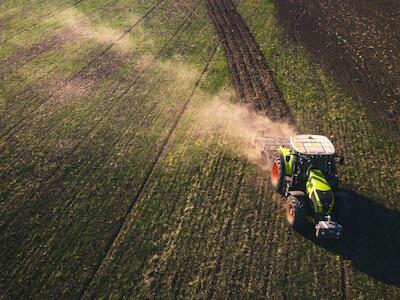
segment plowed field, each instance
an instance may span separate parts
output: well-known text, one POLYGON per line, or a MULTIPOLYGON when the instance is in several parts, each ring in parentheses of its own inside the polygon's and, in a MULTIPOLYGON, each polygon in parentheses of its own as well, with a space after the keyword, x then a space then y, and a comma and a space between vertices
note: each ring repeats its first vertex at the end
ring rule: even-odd
MULTIPOLYGON (((363 101, 363 94, 337 77, 328 60, 318 58, 301 35, 313 30, 302 24, 304 12, 281 14, 282 7, 289 7, 292 1, 172 0, 96 0, 18 1, 4 0, 0 5, 0 298, 180 298, 355 299, 400 298, 400 183, 400 158, 396 118, 387 118, 392 107, 388 100, 378 117, 371 113, 373 95, 363 101), (311 231, 300 234, 288 228, 283 211, 284 199, 273 193, 268 172, 260 168, 243 136, 263 128, 265 123, 271 133, 306 132, 326 135, 334 141, 338 152, 346 157, 346 164, 339 169, 343 189, 352 197, 352 219, 342 240, 328 243, 316 240, 311 231)), ((397 53, 391 53, 395 76, 387 71, 389 67, 378 59, 359 71, 362 83, 377 81, 376 74, 386 79, 375 86, 378 92, 388 86, 396 94, 397 53)), ((336 7, 339 12, 347 9, 347 1, 323 3, 319 9, 325 14, 336 7)), ((383 13, 370 22, 382 30, 380 22, 394 23, 383 13)), ((375 4, 374 9, 366 7, 360 14, 379 11, 380 6, 375 4)), ((353 56, 338 51, 336 55, 345 61, 353 56)), ((318 24, 329 32, 329 21, 318 24)), ((394 40, 387 49, 399 49, 394 40)), ((367 41, 354 39, 366 48, 367 41)))

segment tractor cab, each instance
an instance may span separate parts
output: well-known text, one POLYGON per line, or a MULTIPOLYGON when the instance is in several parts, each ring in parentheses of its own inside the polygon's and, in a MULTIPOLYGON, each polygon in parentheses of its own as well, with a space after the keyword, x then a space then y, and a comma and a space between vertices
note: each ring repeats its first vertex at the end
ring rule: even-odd
POLYGON ((318 169, 329 183, 330 187, 334 190, 338 187, 338 177, 336 171, 336 161, 335 148, 331 141, 327 137, 319 135, 298 135, 289 138, 290 151, 285 151, 284 146, 279 148, 285 152, 289 152, 285 157, 285 162, 293 160, 291 164, 292 168, 291 177, 287 179, 291 186, 288 188, 292 188, 306 183, 305 179, 310 177, 310 172, 314 172, 318 169))

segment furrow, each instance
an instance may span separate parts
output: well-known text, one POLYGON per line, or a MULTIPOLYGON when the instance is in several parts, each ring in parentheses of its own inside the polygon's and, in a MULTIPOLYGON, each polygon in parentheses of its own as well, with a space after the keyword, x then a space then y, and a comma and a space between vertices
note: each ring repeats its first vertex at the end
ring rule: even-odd
POLYGON ((294 122, 288 106, 284 100, 280 91, 274 81, 273 76, 266 63, 264 57, 246 25, 236 10, 235 6, 231 0, 218 1, 212 0, 206 0, 209 7, 209 14, 225 46, 228 59, 229 64, 239 98, 243 99, 243 94, 247 101, 258 111, 266 114, 273 119, 286 120, 292 123, 294 122), (239 74, 244 74, 242 80, 235 80, 235 74, 238 70, 239 74))

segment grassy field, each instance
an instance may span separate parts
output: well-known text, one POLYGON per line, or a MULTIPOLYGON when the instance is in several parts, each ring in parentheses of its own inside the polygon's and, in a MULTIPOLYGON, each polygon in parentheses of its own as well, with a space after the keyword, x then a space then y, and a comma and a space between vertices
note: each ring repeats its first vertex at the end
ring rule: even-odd
POLYGON ((271 298, 393 298, 399 297, 399 202, 400 157, 394 141, 388 140, 384 129, 372 125, 362 107, 337 86, 298 46, 287 44, 276 21, 274 6, 266 2, 248 1, 239 4, 238 8, 258 42, 297 121, 297 128, 333 136, 339 151, 347 157, 347 164, 341 170, 344 186, 356 199, 355 230, 340 243, 332 245, 320 244, 287 228, 282 211, 282 199, 273 194, 268 184, 269 178, 240 152, 231 138, 231 128, 220 126, 219 120, 206 112, 216 103, 236 103, 225 56, 202 1, 149 1, 135 0, 37 1, 26 1, 3 1, 0 7, 0 103, 0 196, 1 266, 0 293, 2 298, 26 297, 79 297, 196 298, 252 298, 264 296, 271 298))
POLYGON ((392 241, 392 234, 398 237, 399 231, 390 227, 399 227, 399 203, 396 198, 400 190, 399 182, 400 158, 396 143, 385 128, 368 119, 366 111, 363 106, 338 87, 326 74, 321 66, 314 65, 301 47, 291 44, 283 39, 282 31, 274 18, 275 10, 274 5, 267 3, 260 4, 256 1, 249 1, 244 4, 239 5, 239 9, 246 20, 270 65, 275 71, 277 81, 287 101, 297 116, 298 127, 305 131, 317 132, 332 137, 339 152, 345 155, 347 163, 340 173, 344 187, 359 196, 355 204, 355 229, 343 244, 346 270, 349 281, 349 288, 355 298, 368 296, 374 298, 395 298, 399 292, 398 269, 400 262, 395 254, 399 248, 399 244, 392 241))

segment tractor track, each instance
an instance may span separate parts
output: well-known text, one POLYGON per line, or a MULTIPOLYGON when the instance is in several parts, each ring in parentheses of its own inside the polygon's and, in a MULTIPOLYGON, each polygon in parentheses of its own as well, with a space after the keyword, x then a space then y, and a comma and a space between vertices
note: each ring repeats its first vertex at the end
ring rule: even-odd
POLYGON ((348 283, 348 273, 347 266, 345 266, 345 263, 341 257, 340 261, 341 277, 341 282, 342 294, 343 300, 351 299, 350 294, 350 287, 348 283))
POLYGON ((23 33, 28 31, 42 23, 44 20, 55 16, 64 12, 72 8, 85 1, 87 0, 78 0, 69 6, 56 12, 44 15, 38 18, 38 20, 33 24, 23 29, 16 33, 12 36, 1 41, 0 44, 1 45, 13 39, 23 33))
MULTIPOLYGON (((272 72, 269 69, 261 52, 250 31, 236 10, 234 3, 230 0, 206 0, 208 11, 217 32, 223 43, 229 66, 238 97, 242 102, 252 104, 256 111, 264 113, 273 120, 286 120, 294 124, 294 118, 290 113, 288 106, 284 100, 279 89, 274 81, 272 72)), ((350 288, 348 285, 348 271, 342 258, 340 262, 342 281, 342 294, 345 300, 349 298, 350 288)), ((269 285, 270 279, 265 281, 264 291, 264 295, 272 296, 269 285)), ((274 261, 270 259, 268 275, 270 277, 274 270, 274 261)), ((296 20, 302 17, 304 12, 301 12, 296 20)), ((275 227, 279 222, 277 217, 275 227)))
MULTIPOLYGON (((206 160, 205 158, 204 162, 208 162, 207 165, 212 166, 211 168, 212 170, 208 178, 211 178, 211 182, 203 181, 200 190, 204 190, 208 197, 212 197, 211 191, 218 191, 217 195, 219 195, 221 191, 218 187, 218 180, 221 175, 220 171, 224 164, 226 158, 223 151, 219 151, 217 155, 213 156, 209 151, 206 160), (219 176, 215 175, 219 174, 219 176)), ((178 298, 183 276, 185 275, 181 274, 178 279, 175 273, 173 281, 176 285, 172 284, 177 287, 175 290, 175 294, 174 298, 178 298)), ((207 209, 207 216, 202 219, 203 221, 200 227, 202 232, 202 236, 206 235, 206 229, 205 221, 211 219, 211 209, 207 209)), ((174 205, 170 209, 170 211, 174 211, 179 210, 179 202, 175 201, 174 205)), ((138 277, 135 281, 132 282, 132 286, 135 287, 140 284, 142 278, 138 277)), ((143 240, 138 239, 137 244, 137 248, 140 249, 143 247, 143 240)), ((129 293, 134 294, 136 290, 132 289, 133 290, 129 290, 129 293)), ((205 209, 204 207, 200 208, 201 209, 205 209)), ((199 180, 195 182, 201 182, 199 180)), ((142 274, 144 273, 142 270, 142 274)))
MULTIPOLYGON (((224 191, 223 190, 224 184, 229 176, 230 169, 229 168, 228 158, 225 152, 221 151, 211 160, 215 160, 213 171, 210 175, 211 181, 206 192, 207 198, 220 199, 223 195, 224 191), (219 176, 212 176, 217 174, 219 176)), ((218 226, 213 223, 213 218, 214 208, 211 203, 209 206, 203 208, 206 212, 206 216, 202 219, 201 224, 199 227, 201 231, 201 236, 205 236, 210 233, 207 230, 209 226, 218 226)), ((202 273, 201 277, 207 277, 214 274, 204 268, 200 268, 202 273)), ((206 242, 204 246, 208 250, 213 249, 213 247, 206 242)), ((222 226, 219 222, 219 228, 218 232, 222 231, 222 226)), ((210 263, 202 261, 203 267, 205 263, 207 265, 210 263)), ((225 200, 225 207, 230 203, 225 200)), ((213 239, 209 242, 213 243, 217 239, 213 239)), ((195 290, 199 289, 198 285, 195 290)))
POLYGON ((290 112, 289 108, 275 82, 271 71, 266 63, 263 55, 247 26, 236 10, 234 3, 230 0, 207 0, 206 2, 209 15, 223 43, 229 66, 238 97, 241 102, 252 105, 256 111, 266 115, 274 120, 284 120, 293 123, 294 119, 290 112))
POLYGON ((183 105, 167 135, 149 169, 142 183, 127 210, 121 220, 120 225, 110 240, 106 248, 105 255, 103 255, 96 265, 95 270, 79 292, 79 299, 85 299, 86 292, 96 275, 102 268, 112 253, 117 243, 122 239, 124 234, 123 229, 129 225, 130 218, 129 217, 133 211, 134 206, 141 198, 153 174, 155 169, 163 155, 168 148, 171 139, 176 130, 183 115, 186 111, 191 101, 210 65, 216 53, 220 43, 217 43, 214 48, 202 72, 198 78, 193 88, 191 93, 183 105))
MULTIPOLYGON (((236 228, 240 228, 241 222, 245 222, 246 230, 244 237, 236 232, 235 229, 232 239, 234 240, 230 243, 234 245, 240 245, 240 242, 247 246, 236 253, 232 266, 229 267, 227 272, 230 276, 231 285, 233 286, 229 294, 229 298, 236 298, 240 291, 236 291, 239 282, 241 282, 246 289, 252 284, 251 281, 253 279, 251 274, 255 274, 254 269, 256 259, 258 258, 256 249, 261 248, 261 239, 257 239, 256 235, 262 229, 259 211, 247 213, 242 220, 239 215, 235 217, 235 224, 236 228), (239 267, 242 265, 247 267, 239 267)), ((258 200, 254 204, 255 206, 259 205, 258 200)), ((240 197, 239 201, 243 200, 240 197)), ((246 189, 246 185, 244 189, 246 189)))
POLYGON ((207 281, 211 281, 209 285, 212 289, 207 290, 202 298, 206 298, 206 294, 214 293, 215 284, 222 260, 223 243, 217 242, 227 237, 223 235, 227 228, 224 222, 217 222, 213 217, 213 213, 220 215, 223 220, 227 219, 231 220, 232 216, 225 216, 230 207, 235 206, 230 203, 235 200, 233 196, 228 198, 233 200, 220 202, 220 205, 216 204, 218 200, 223 199, 226 192, 224 187, 234 176, 234 163, 230 164, 230 158, 224 153, 222 152, 218 154, 217 162, 215 168, 218 172, 218 176, 214 179, 212 181, 207 192, 207 197, 214 199, 215 203, 211 203, 207 208, 207 217, 202 220, 200 228, 202 232, 201 236, 206 236, 208 226, 208 229, 215 227, 215 231, 213 231, 213 239, 208 240, 204 245, 208 251, 210 251, 205 261, 202 262, 203 265, 213 265, 213 268, 200 268, 202 273, 201 276, 207 278, 207 281))
MULTIPOLYGON (((273 273, 276 259, 272 252, 273 246, 269 246, 267 251, 268 251, 267 257, 269 257, 268 265, 265 268, 266 271, 265 276, 265 280, 262 288, 262 292, 261 295, 262 295, 268 299, 271 298, 271 277, 273 273)), ((271 214, 270 223, 271 226, 268 226, 268 230, 266 236, 270 238, 269 239, 271 245, 275 243, 276 241, 276 234, 273 233, 275 232, 278 227, 279 223, 281 222, 279 210, 278 209, 278 213, 275 213, 271 214)), ((277 211, 276 207, 270 211, 277 211)))
MULTIPOLYGON (((156 272, 160 272, 171 275, 172 279, 172 286, 174 286, 174 298, 179 298, 181 294, 181 290, 183 283, 187 277, 187 270, 178 270, 169 264, 164 263, 169 259, 177 259, 174 254, 171 254, 173 248, 177 245, 181 231, 177 228, 185 226, 184 223, 189 222, 189 218, 199 210, 204 211, 202 204, 197 203, 196 199, 191 199, 191 201, 193 208, 189 214, 185 214, 185 209, 178 201, 174 201, 174 205, 170 209, 170 211, 182 211, 181 218, 177 218, 173 225, 170 226, 171 230, 170 232, 177 232, 173 239, 168 241, 168 244, 159 252, 159 256, 162 258, 160 263, 152 264, 146 266, 142 269, 141 273, 156 272)), ((194 183, 199 184, 199 191, 209 194, 210 186, 214 187, 214 190, 218 190, 218 196, 222 189, 217 189, 219 176, 214 176, 221 170, 224 160, 223 152, 219 152, 217 156, 210 155, 209 151, 206 159, 205 159, 203 164, 209 166, 212 170, 212 175, 206 177, 197 177, 194 183), (205 178, 211 179, 210 181, 205 178)), ((140 285, 134 290, 130 290, 127 294, 135 294, 135 292, 142 289, 143 287, 137 280, 132 286, 140 285)), ((227 172, 224 169, 223 173, 218 174, 224 177, 227 172)), ((142 244, 139 242, 137 249, 141 248, 142 244)), ((202 226, 202 229, 204 233, 204 227, 202 226)))
MULTIPOLYGON (((89 129, 85 135, 79 139, 79 141, 74 145, 70 151, 63 156, 65 158, 64 161, 69 161, 70 158, 73 157, 82 146, 90 135, 106 120, 107 116, 115 110, 121 101, 113 101, 113 104, 104 111, 103 110, 100 117, 89 129)), ((24 210, 20 208, 13 214, 8 218, 9 220, 0 225, 0 232, 6 231, 8 227, 20 214, 24 210)), ((136 81, 140 76, 138 74, 129 80, 134 82, 125 89, 115 100, 120 100, 124 98, 132 89, 135 85, 136 81)), ((62 168, 63 164, 58 163, 56 168, 53 169, 46 177, 42 179, 46 182, 51 178, 53 178, 60 169, 62 168)), ((38 190, 34 190, 31 194, 25 195, 24 198, 31 199, 31 195, 32 196, 39 192, 38 190)), ((109 95, 113 95, 118 89, 120 85, 116 85, 109 95)), ((156 58, 161 57, 161 49, 157 54, 156 58)), ((83 119, 78 126, 79 128, 84 121, 83 119)), ((182 29, 179 27, 176 32, 178 32, 182 29)), ((30 207, 33 203, 30 201, 30 207)), ((44 135, 48 134, 45 131, 44 135)), ((176 35, 174 33, 174 38, 176 35)), ((192 13, 189 14, 192 15, 192 13)), ((105 156, 108 157, 108 155, 105 156)))
MULTIPOLYGON (((260 294, 265 297, 267 296, 268 287, 269 287, 271 273, 272 269, 273 259, 272 250, 272 246, 271 246, 264 252, 266 252, 265 257, 268 258, 268 263, 264 265, 263 272, 263 277, 265 278, 261 289, 261 293, 260 294)), ((264 218, 264 220, 269 220, 268 225, 267 227, 266 225, 265 240, 267 240, 271 245, 274 241, 274 236, 275 238, 274 231, 276 230, 279 219, 280 214, 278 213, 270 213, 272 214, 268 214, 268 218, 264 218)), ((271 212, 276 211, 276 208, 269 206, 271 212)))
POLYGON ((84 66, 78 71, 68 78, 62 82, 59 86, 49 93, 49 95, 42 98, 38 101, 38 104, 23 117, 13 125, 0 135, 0 138, 3 138, 9 135, 18 130, 19 127, 28 120, 32 118, 35 113, 41 106, 52 98, 61 89, 66 87, 75 80, 80 80, 80 78, 85 71, 90 69, 90 67, 95 66, 99 62, 100 64, 105 55, 107 55, 111 49, 115 46, 133 30, 137 26, 143 21, 155 10, 166 0, 160 0, 150 9, 138 20, 128 28, 116 39, 112 42, 102 51, 98 55, 92 59, 84 66))

